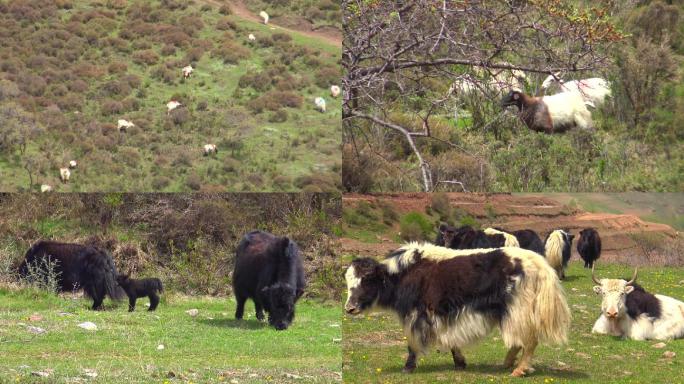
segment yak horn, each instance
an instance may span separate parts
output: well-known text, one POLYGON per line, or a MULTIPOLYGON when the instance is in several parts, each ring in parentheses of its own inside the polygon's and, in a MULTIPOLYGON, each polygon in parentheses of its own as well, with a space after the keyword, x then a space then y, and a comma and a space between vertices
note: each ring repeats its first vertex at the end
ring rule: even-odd
POLYGON ((595 276, 594 271, 594 267, 592 264, 592 279, 596 284, 601 285, 601 283, 595 276))
POLYGON ((636 266, 635 269, 634 274, 631 280, 627 282, 627 285, 629 285, 635 282, 637 278, 637 275, 638 269, 636 266))

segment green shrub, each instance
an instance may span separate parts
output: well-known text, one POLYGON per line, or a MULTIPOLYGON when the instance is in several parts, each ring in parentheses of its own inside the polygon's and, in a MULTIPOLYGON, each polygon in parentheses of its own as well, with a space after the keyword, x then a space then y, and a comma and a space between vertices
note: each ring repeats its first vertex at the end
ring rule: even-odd
POLYGON ((401 239, 408 241, 414 241, 427 240, 433 231, 433 226, 426 216, 418 212, 412 212, 403 216, 400 221, 401 239))

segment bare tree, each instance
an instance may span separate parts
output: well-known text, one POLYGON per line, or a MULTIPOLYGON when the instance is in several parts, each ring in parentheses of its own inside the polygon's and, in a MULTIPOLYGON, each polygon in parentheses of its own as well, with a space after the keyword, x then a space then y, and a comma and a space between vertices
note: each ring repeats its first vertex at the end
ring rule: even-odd
MULTIPOLYGON (((491 79, 500 79, 498 73, 502 71, 524 71, 530 73, 542 73, 588 71, 608 64, 607 46, 623 37, 607 20, 607 10, 602 8, 579 9, 565 1, 516 0, 474 1, 439 0, 391 1, 343 0, 344 24, 343 63, 345 70, 343 81, 344 92, 343 115, 345 142, 365 137, 360 131, 369 127, 390 131, 402 136, 411 149, 419 168, 422 188, 431 192, 438 183, 447 183, 464 189, 469 188, 456 180, 433 180, 433 174, 417 143, 422 140, 437 140, 431 130, 432 117, 447 114, 448 102, 458 89, 450 85, 457 81, 467 80, 472 88, 486 91, 491 88, 491 79), (393 118, 399 110, 402 116, 411 116, 415 124, 393 118)), ((491 99, 498 94, 494 92, 487 95, 491 99)), ((454 143, 449 143, 457 150, 462 150, 454 143)))

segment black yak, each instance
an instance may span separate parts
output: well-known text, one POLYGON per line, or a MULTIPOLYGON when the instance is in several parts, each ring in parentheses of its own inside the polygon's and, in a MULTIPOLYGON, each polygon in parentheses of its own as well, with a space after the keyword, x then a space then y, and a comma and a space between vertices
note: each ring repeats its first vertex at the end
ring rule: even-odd
POLYGON ((102 309, 102 303, 106 295, 115 300, 121 300, 123 292, 116 282, 117 271, 111 256, 105 252, 95 247, 51 241, 39 241, 28 250, 19 268, 20 275, 26 277, 29 272, 29 265, 45 265, 49 260, 55 263, 55 270, 59 283, 58 290, 63 291, 84 290, 85 294, 93 299, 92 309, 97 310, 102 309))
POLYGON ((592 268, 594 261, 600 258, 601 250, 601 240, 597 231, 592 228, 586 228, 580 231, 580 238, 577 244, 577 250, 580 256, 585 261, 584 268, 592 268))
POLYGON ((150 303, 149 311, 154 311, 158 306, 160 299, 159 294, 164 290, 161 281, 157 278, 131 279, 128 274, 124 275, 120 275, 116 278, 118 283, 126 293, 129 299, 129 313, 134 311, 137 298, 148 296, 149 297, 150 303))
POLYGON ((506 239, 504 235, 500 234, 488 234, 484 231, 475 229, 469 226, 464 226, 459 228, 451 226, 445 224, 441 224, 438 231, 438 234, 435 240, 435 245, 453 249, 473 249, 501 247, 505 245, 506 239))
POLYGON ((302 296, 305 286, 305 278, 302 263, 296 243, 286 237, 277 237, 269 233, 261 231, 252 231, 244 236, 237 248, 235 267, 233 277, 233 288, 237 303, 237 307, 235 315, 236 319, 242 319, 245 301, 250 298, 254 301, 257 319, 264 320, 263 309, 269 314, 269 323, 277 330, 283 330, 287 328, 294 318, 296 301, 302 296))
POLYGON ((517 239, 519 243, 520 248, 531 250, 543 256, 544 254, 544 245, 541 239, 535 231, 528 229, 524 229, 511 232, 517 239))

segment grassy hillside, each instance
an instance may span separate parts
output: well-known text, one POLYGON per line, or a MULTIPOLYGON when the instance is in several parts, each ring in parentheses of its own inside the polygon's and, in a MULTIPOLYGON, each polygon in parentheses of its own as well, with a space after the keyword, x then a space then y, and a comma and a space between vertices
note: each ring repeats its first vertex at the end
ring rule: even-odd
POLYGON ((339 102, 329 96, 329 86, 340 82, 339 49, 325 40, 264 25, 232 14, 231 8, 214 1, 24 0, 4 0, 0 2, 0 34, 4 39, 0 54, 0 121, 5 129, 0 136, 0 191, 35 190, 42 184, 54 185, 59 191, 294 191, 332 191, 339 186, 340 155, 339 102), (60 185, 58 169, 73 159, 79 162, 69 184, 60 185), (137 126, 124 133, 117 132, 117 119, 128 119, 137 126), (315 111, 313 100, 318 95, 327 98, 327 113, 315 111), (217 156, 202 157, 202 148, 207 142, 218 145, 217 156), (174 98, 185 106, 167 115, 166 103, 174 98), (191 79, 183 80, 180 69, 189 64, 196 69, 191 79), (255 42, 248 39, 248 34, 255 34, 255 42))
MULTIPOLYGON (((572 262, 567 273, 567 279, 563 282, 573 318, 569 335, 569 344, 562 346, 538 346, 533 361, 535 372, 523 380, 530 383, 621 383, 672 382, 681 376, 684 347, 683 340, 668 341, 663 349, 654 348, 655 341, 643 341, 623 340, 616 337, 591 334, 591 329, 600 311, 601 298, 593 293, 590 272, 577 262, 572 262), (665 350, 677 353, 674 358, 663 357, 665 350)), ((475 346, 464 349, 463 353, 468 365, 464 371, 454 372, 450 353, 437 353, 433 348, 426 356, 419 358, 416 369, 412 375, 401 374, 406 355, 406 342, 395 316, 382 313, 374 313, 356 317, 345 316, 343 323, 343 378, 345 383, 387 382, 392 383, 447 383, 460 383, 519 382, 520 379, 510 378, 510 370, 502 368, 506 349, 497 330, 475 346)), ((641 268, 639 272, 639 281, 646 290, 682 299, 684 294, 683 268, 641 268)), ((601 277, 618 277, 631 275, 631 268, 617 265, 601 265, 596 268, 601 277)))
POLYGON ((55 194, 0 194, 0 279, 0 283, 16 285, 15 269, 31 244, 41 239, 48 239, 94 245, 106 250, 111 254, 119 271, 129 272, 134 276, 153 276, 161 278, 167 289, 188 294, 230 295, 235 248, 244 234, 253 229, 260 229, 293 239, 299 246, 308 282, 305 297, 323 300, 337 299, 341 267, 339 263, 333 231, 338 222, 341 202, 338 196, 321 194, 55 194))
POLYGON ((288 330, 279 332, 255 319, 251 301, 247 306, 244 321, 234 321, 235 302, 231 298, 189 297, 166 294, 156 312, 146 312, 143 299, 136 312, 128 313, 124 304, 101 312, 89 311, 87 301, 55 296, 31 290, 11 291, 0 289, 3 305, 0 321, 0 353, 4 357, 0 363, 0 382, 27 383, 43 382, 58 383, 72 383, 86 380, 99 383, 143 382, 170 383, 216 383, 220 382, 259 383, 282 383, 286 382, 327 383, 340 381, 341 342, 340 307, 308 300, 300 301, 297 306, 296 318, 288 330), (98 331, 88 331, 78 328, 77 323, 91 321, 98 327, 98 331), (35 334, 28 331, 28 327, 44 328, 45 333, 35 334), (31 372, 49 372, 48 378, 41 379, 31 372), (184 312, 190 309, 198 309, 198 315, 194 318, 184 312))

